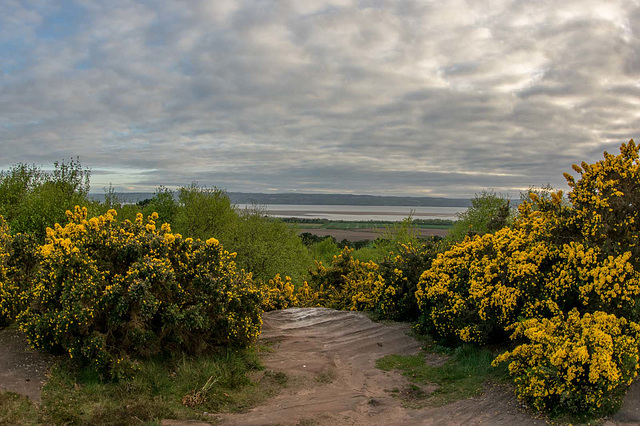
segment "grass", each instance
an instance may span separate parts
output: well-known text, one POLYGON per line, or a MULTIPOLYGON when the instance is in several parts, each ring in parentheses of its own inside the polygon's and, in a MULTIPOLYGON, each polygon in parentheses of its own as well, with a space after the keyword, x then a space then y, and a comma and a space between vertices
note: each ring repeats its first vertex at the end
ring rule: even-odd
POLYGON ((40 419, 38 410, 34 404, 26 397, 10 392, 0 392, 0 425, 35 425, 40 423, 40 419))
POLYGON ((505 366, 494 368, 491 363, 495 356, 492 352, 487 349, 466 345, 451 351, 450 359, 443 365, 439 366, 430 365, 426 360, 427 353, 423 352, 419 354, 410 356, 390 355, 378 360, 375 365, 384 371, 398 370, 412 382, 408 389, 395 391, 405 402, 415 405, 444 405, 457 400, 467 398, 479 394, 486 383, 491 381, 504 382, 508 381, 508 372, 505 366), (426 385, 437 388, 432 392, 426 392, 420 387, 426 385))
POLYGON ((208 413, 242 411, 254 406, 277 393, 286 385, 287 377, 282 373, 265 372, 258 381, 252 382, 248 375, 261 369, 255 350, 238 351, 224 350, 214 355, 170 360, 151 360, 143 362, 139 371, 132 380, 104 383, 94 374, 87 370, 75 370, 67 363, 62 363, 54 367, 49 380, 43 391, 42 404, 37 408, 25 398, 9 393, 0 393, 0 424, 79 424, 122 425, 159 424, 162 419, 194 420, 215 421, 208 413))

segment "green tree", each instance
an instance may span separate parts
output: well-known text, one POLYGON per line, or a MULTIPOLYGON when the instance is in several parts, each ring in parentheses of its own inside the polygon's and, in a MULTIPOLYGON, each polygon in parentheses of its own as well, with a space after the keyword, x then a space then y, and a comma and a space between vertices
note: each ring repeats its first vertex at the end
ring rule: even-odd
POLYGON ((449 242, 460 242, 468 235, 476 235, 494 232, 510 224, 513 218, 513 212, 510 205, 510 200, 502 195, 497 194, 493 191, 487 191, 483 190, 480 194, 476 194, 471 201, 472 205, 465 212, 458 215, 458 219, 449 233, 448 238, 449 242))
POLYGON ((43 240, 47 226, 51 227, 56 223, 66 224, 66 210, 73 210, 75 205, 86 205, 91 204, 88 197, 89 187, 90 171, 81 166, 80 162, 77 158, 67 162, 55 162, 53 171, 45 171, 35 165, 17 164, 7 171, 0 172, 0 212, 5 218, 11 229, 12 233, 27 233, 34 234, 38 239, 43 240))

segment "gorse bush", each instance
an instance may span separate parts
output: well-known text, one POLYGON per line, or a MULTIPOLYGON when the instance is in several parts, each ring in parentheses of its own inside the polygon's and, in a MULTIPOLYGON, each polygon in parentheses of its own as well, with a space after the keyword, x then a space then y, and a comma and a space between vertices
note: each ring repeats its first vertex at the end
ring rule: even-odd
POLYGON ((5 326, 14 321, 16 317, 29 303, 31 291, 31 283, 35 274, 38 261, 37 254, 38 245, 34 236, 27 234, 10 235, 9 228, 1 215, 0 217, 0 326, 5 326))
POLYGON ((607 255, 615 255, 627 251, 633 255, 629 260, 637 269, 640 265, 639 255, 640 251, 640 174, 639 148, 632 139, 629 143, 621 145, 619 156, 604 152, 604 159, 591 165, 583 162, 581 166, 574 165, 573 169, 581 176, 577 181, 570 175, 565 172, 565 177, 572 189, 568 196, 572 206, 572 215, 568 221, 578 232, 586 244, 599 247, 607 255))
POLYGON ((319 302, 324 306, 336 309, 369 310, 375 306, 375 297, 373 293, 374 284, 378 277, 377 271, 378 265, 372 262, 362 262, 353 258, 353 249, 345 247, 341 253, 334 257, 330 266, 326 267, 320 262, 315 261, 315 268, 310 269, 309 286, 317 293, 320 298, 319 302))
POLYGON ((637 207, 640 185, 638 147, 632 141, 622 145, 620 156, 605 153, 605 159, 592 165, 573 166, 582 176, 578 181, 566 174, 571 189, 566 202, 561 191, 541 194, 533 193, 519 205, 519 215, 510 228, 467 238, 439 255, 421 277, 416 295, 422 314, 420 326, 434 333, 439 341, 451 344, 464 343, 505 342, 508 330, 515 329, 512 337, 519 346, 496 361, 511 361, 510 370, 516 383, 518 396, 540 409, 555 407, 578 414, 603 414, 613 410, 638 370, 638 322, 640 318, 640 274, 637 268, 637 207))
POLYGON ((102 216, 87 219, 86 209, 76 207, 74 214, 68 211, 69 223, 63 227, 59 225, 47 230, 46 244, 41 247, 41 260, 33 287, 31 304, 19 317, 21 329, 25 331, 31 344, 40 349, 65 353, 81 363, 90 365, 105 377, 122 377, 132 374, 137 359, 154 355, 179 353, 198 354, 218 346, 246 346, 255 340, 261 329, 261 293, 253 284, 251 275, 237 270, 234 260, 235 254, 226 252, 215 238, 203 242, 172 233, 168 223, 157 229, 154 214, 145 221, 140 213, 135 221, 116 222, 113 210, 102 216))
POLYGON ((435 335, 442 343, 455 344, 462 342, 481 344, 507 338, 503 329, 513 323, 519 316, 536 313, 547 309, 548 295, 544 294, 545 277, 551 270, 551 264, 554 254, 545 243, 530 239, 530 234, 518 229, 505 228, 493 234, 470 237, 438 256, 421 277, 416 295, 422 313, 421 326, 435 335))
POLYGON ((599 415, 611 413, 620 405, 622 397, 640 369, 638 351, 640 343, 640 328, 637 324, 601 311, 581 315, 574 309, 566 315, 560 314, 549 319, 527 319, 514 325, 513 339, 526 341, 514 349, 499 356, 494 361, 494 365, 509 360, 509 370, 514 379, 518 396, 539 410, 548 410, 554 412, 570 412, 585 415, 599 415))
POLYGON ((0 326, 5 325, 11 321, 15 315, 13 306, 17 291, 13 283, 8 280, 8 272, 10 252, 10 248, 12 239, 7 225, 2 216, 0 216, 0 326))
POLYGON ((415 295, 421 274, 430 267, 438 252, 438 243, 434 241, 421 244, 412 242, 397 244, 396 249, 383 258, 379 264, 378 277, 374 284, 373 294, 374 298, 374 310, 383 318, 401 321, 414 321, 418 319, 419 311, 415 295))

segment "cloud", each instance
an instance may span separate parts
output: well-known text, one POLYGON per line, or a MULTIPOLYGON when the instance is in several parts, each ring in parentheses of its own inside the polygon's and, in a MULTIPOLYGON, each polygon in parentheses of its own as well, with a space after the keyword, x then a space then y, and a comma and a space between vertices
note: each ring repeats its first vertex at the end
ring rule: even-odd
POLYGON ((96 189, 110 184, 144 190, 160 185, 177 186, 196 181, 237 191, 316 191, 407 195, 470 196, 486 187, 513 194, 532 185, 551 184, 565 189, 563 174, 574 162, 598 160, 605 149, 614 152, 619 144, 635 136, 640 126, 640 40, 634 24, 640 17, 640 2, 623 0, 605 2, 582 0, 522 2, 514 1, 308 1, 276 0, 260 1, 54 1, 8 1, 0 18, 0 142, 3 148, 2 169, 18 162, 45 164, 79 155, 83 164, 94 170, 93 185, 96 189))

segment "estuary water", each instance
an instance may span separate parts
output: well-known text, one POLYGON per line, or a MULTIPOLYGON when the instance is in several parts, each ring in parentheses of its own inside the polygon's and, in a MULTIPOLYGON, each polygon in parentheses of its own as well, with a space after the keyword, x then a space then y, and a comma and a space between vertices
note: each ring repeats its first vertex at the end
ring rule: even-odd
MULTIPOLYGON (((410 215, 415 219, 436 219, 457 220, 457 214, 467 211, 467 207, 421 207, 399 206, 360 206, 338 205, 272 205, 260 205, 271 217, 285 218, 322 219, 352 221, 401 221, 410 215)), ((251 205, 239 204, 239 209, 251 208, 251 205)))

